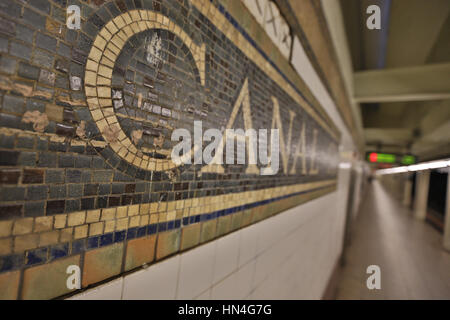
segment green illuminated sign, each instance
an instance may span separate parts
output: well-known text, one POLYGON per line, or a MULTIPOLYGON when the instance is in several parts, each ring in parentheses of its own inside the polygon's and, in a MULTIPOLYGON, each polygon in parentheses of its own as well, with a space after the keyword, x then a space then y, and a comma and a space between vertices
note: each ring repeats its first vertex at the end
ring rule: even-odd
POLYGON ((369 162, 376 163, 400 163, 406 165, 408 165, 416 163, 416 160, 414 156, 410 155, 400 155, 381 153, 371 152, 367 154, 367 159, 369 162))
POLYGON ((415 161, 415 157, 410 155, 406 155, 402 157, 401 162, 402 164, 407 165, 413 164, 417 161, 415 161))

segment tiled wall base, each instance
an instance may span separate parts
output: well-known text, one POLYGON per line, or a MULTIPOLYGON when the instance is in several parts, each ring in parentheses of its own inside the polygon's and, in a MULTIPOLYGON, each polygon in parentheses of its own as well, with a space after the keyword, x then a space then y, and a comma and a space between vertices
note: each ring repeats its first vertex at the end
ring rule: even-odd
MULTIPOLYGON (((229 233, 235 234, 234 238, 241 232, 241 228, 248 230, 247 226, 275 215, 282 212, 282 216, 287 215, 283 211, 300 205, 313 199, 321 197, 336 190, 336 184, 294 196, 210 220, 189 225, 185 227, 127 241, 126 246, 122 242, 83 252, 79 255, 58 259, 47 264, 31 267, 23 271, 22 289, 19 299, 50 299, 72 293, 66 286, 67 275, 66 270, 69 265, 77 265, 81 267, 82 273, 82 287, 85 288, 89 286, 117 276, 122 273, 150 264, 156 260, 160 260, 179 252, 187 250, 199 244, 210 242, 229 233)), ((20 271, 7 272, 0 275, 1 299, 17 299, 20 282, 20 271)), ((268 238, 273 231, 269 228, 264 234, 268 238)), ((300 217, 307 212, 295 212, 300 217)), ((219 258, 226 259, 226 255, 219 258)))
POLYGON ((147 237, 132 240, 128 242, 125 249, 122 243, 86 252, 84 256, 82 286, 86 287, 93 283, 97 283, 120 274, 122 263, 124 263, 123 271, 128 271, 164 258, 202 243, 207 242, 266 218, 312 199, 322 196, 335 190, 337 186, 330 186, 316 191, 271 203, 263 206, 243 211, 217 219, 191 225, 185 228, 161 233, 147 237))
MULTIPOLYGON (((228 221, 218 222, 212 227, 209 221, 183 229, 181 239, 176 235, 167 232, 167 236, 180 241, 181 251, 200 241, 196 235, 196 227, 208 230, 214 229, 218 232, 229 232, 229 234, 185 252, 173 256, 147 267, 71 297, 69 299, 244 299, 317 299, 321 298, 329 277, 340 253, 343 226, 345 215, 345 201, 347 193, 348 172, 343 172, 338 187, 331 193, 311 201, 304 197, 299 202, 307 202, 242 229, 232 232, 233 220, 245 221, 246 211, 234 216, 228 221)), ((285 201, 259 211, 257 220, 270 216, 274 207, 292 208, 293 202, 285 201)), ((150 243, 148 251, 152 252, 152 240, 146 240, 150 243)), ((249 224, 252 219, 251 214, 246 220, 249 224)))

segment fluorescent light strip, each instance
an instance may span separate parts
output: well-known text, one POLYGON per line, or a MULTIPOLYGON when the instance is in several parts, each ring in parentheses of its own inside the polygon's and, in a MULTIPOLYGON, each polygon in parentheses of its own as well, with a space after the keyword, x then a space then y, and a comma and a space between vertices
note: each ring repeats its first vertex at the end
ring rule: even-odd
POLYGON ((442 168, 450 166, 450 159, 445 159, 447 160, 440 160, 422 163, 413 165, 397 167, 377 170, 376 173, 377 175, 390 174, 401 173, 418 171, 425 170, 433 169, 442 168))
POLYGON ((351 163, 347 162, 342 162, 339 164, 339 168, 342 169, 347 169, 351 168, 351 163))

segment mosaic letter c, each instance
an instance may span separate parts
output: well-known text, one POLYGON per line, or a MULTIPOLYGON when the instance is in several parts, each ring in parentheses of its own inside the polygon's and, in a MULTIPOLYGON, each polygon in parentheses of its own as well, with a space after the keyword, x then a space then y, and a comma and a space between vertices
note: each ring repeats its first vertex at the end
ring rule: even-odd
POLYGON ((87 60, 85 76, 85 90, 89 109, 96 124, 105 141, 109 142, 110 146, 114 152, 127 162, 141 169, 153 171, 161 171, 173 169, 177 166, 171 159, 158 159, 142 153, 122 129, 114 110, 111 91, 113 70, 116 60, 127 42, 134 34, 153 29, 166 30, 176 35, 190 51, 194 59, 200 78, 201 86, 205 85, 205 45, 198 45, 177 25, 167 17, 157 12, 146 10, 132 10, 113 19, 104 26, 96 37, 87 60))

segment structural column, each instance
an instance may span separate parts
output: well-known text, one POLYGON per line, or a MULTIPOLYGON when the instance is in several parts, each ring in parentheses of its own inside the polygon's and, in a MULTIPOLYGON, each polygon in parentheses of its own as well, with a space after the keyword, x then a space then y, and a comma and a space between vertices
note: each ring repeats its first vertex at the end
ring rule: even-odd
POLYGON ((443 245, 445 249, 450 251, 450 171, 449 169, 447 176, 448 174, 447 181, 446 204, 445 221, 444 228, 443 241, 443 245))
POLYGON ((430 172, 429 170, 425 170, 417 172, 416 177, 416 184, 414 204, 414 214, 416 218, 421 220, 425 220, 427 209, 428 192, 429 188, 430 172))
POLYGON ((406 173, 405 178, 404 186, 403 203, 406 207, 410 207, 412 199, 412 186, 413 184, 411 179, 411 175, 410 173, 406 173))

